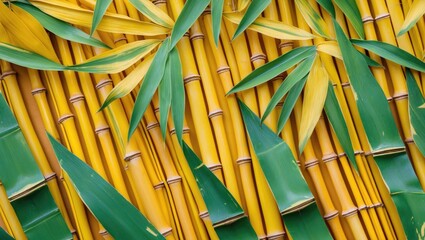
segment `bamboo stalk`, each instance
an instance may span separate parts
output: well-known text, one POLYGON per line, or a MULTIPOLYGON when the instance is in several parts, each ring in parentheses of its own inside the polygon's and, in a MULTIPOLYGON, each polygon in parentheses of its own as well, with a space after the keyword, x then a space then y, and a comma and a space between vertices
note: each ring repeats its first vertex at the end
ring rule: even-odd
POLYGON ((23 239, 23 240, 27 239, 27 238, 16 214, 13 208, 10 203, 4 187, 1 181, 0 184, 0 207, 2 211, 5 215, 8 220, 9 225, 11 230, 11 234, 17 239, 23 239))

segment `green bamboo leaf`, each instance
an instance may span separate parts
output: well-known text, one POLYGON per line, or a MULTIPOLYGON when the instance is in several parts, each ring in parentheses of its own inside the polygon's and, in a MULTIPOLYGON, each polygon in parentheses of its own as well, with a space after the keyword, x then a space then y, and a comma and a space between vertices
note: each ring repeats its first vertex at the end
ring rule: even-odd
MULTIPOLYGON (((394 202, 398 208, 397 209, 400 215, 403 216, 402 221, 403 226, 405 230, 406 235, 406 239, 425 239, 425 231, 424 227, 425 221, 425 211, 423 207, 425 204, 425 196, 424 192, 403 192, 394 194, 392 198, 393 198, 394 202)), ((400 172, 397 174, 403 176, 400 172)))
POLYGON ((49 134, 49 139, 52 145, 56 155, 62 168, 69 176, 77 192, 84 203, 110 234, 116 239, 165 239, 144 216, 113 187, 85 163, 66 149, 49 134))
POLYGON ((180 39, 188 30, 203 12, 210 2, 210 0, 187 0, 181 12, 176 21, 171 34, 170 49, 174 47, 180 39))
POLYGON ((331 0, 317 0, 317 1, 320 5, 321 6, 334 18, 336 17, 335 10, 331 0))
POLYGON ((128 140, 134 132, 143 116, 144 113, 153 96, 163 77, 165 70, 166 61, 168 56, 169 51, 169 43, 170 39, 168 37, 162 44, 156 53, 152 63, 148 70, 139 90, 138 94, 136 98, 135 103, 131 117, 130 122, 130 128, 128 134, 128 140))
POLYGON ((254 22, 257 17, 259 17, 266 7, 270 4, 271 0, 253 0, 246 11, 242 19, 236 29, 232 38, 232 40, 239 36, 242 32, 243 32, 254 22))
POLYGON ((224 0, 212 0, 211 3, 212 26, 212 27, 214 39, 216 46, 218 46, 219 36, 220 32, 220 28, 222 20, 222 16, 224 3, 224 0))
POLYGON ((277 203, 278 207, 290 234, 297 232, 300 234, 298 239, 307 239, 309 235, 314 235, 318 239, 332 239, 332 238, 314 202, 314 199, 302 174, 288 145, 271 130, 266 125, 261 124, 260 120, 246 105, 239 101, 240 106, 245 125, 255 152, 258 157, 260 165, 266 177, 269 186, 277 203), (286 218, 286 216, 294 212, 306 213, 304 209, 311 205, 315 206, 316 211, 311 214, 308 219, 316 223, 315 225, 310 225, 306 227, 299 224, 300 219, 286 218), (291 224, 287 225, 287 221, 291 221, 291 224), (302 229, 305 231, 298 231, 302 229))
POLYGON ((65 66, 50 60, 36 53, 28 51, 18 47, 5 43, 0 42, 0 59, 13 63, 17 65, 33 69, 48 70, 60 71, 65 69, 65 66))
POLYGON ((424 62, 407 52, 397 47, 387 43, 378 41, 370 40, 365 40, 351 39, 352 43, 365 49, 369 51, 373 52, 382 57, 389 60, 401 65, 418 71, 425 72, 425 62, 424 62))
POLYGON ((297 6, 297 7, 303 16, 305 20, 310 27, 312 29, 316 32, 321 36, 327 38, 330 36, 328 28, 326 23, 323 19, 313 8, 308 1, 309 0, 296 0, 295 2, 297 6))
POLYGON ((145 16, 153 22, 160 25, 168 28, 172 28, 174 24, 174 21, 164 12, 155 5, 155 4, 148 0, 129 0, 130 3, 135 7, 145 16))
POLYGON ((91 34, 92 36, 103 17, 112 1, 113 0, 100 0, 95 2, 95 8, 93 14, 92 24, 90 32, 90 36, 91 34))
POLYGON ((404 144, 399 135, 390 109, 385 96, 382 90, 370 70, 365 60, 354 47, 348 39, 336 21, 334 21, 337 39, 339 45, 341 50, 345 68, 349 77, 356 100, 360 115, 370 144, 375 155, 390 149, 393 151, 397 149, 404 150, 404 144))
POLYGON ((357 33, 360 37, 360 38, 364 39, 364 33, 363 24, 360 12, 355 1, 356 0, 333 0, 342 11, 350 22, 357 33))
POLYGON ((144 57, 149 53, 155 48, 157 47, 161 40, 153 39, 147 39, 145 40, 141 40, 125 44, 116 48, 106 51, 87 60, 80 64, 75 65, 66 67, 67 69, 77 71, 97 73, 117 73, 122 71, 126 69, 144 57))
POLYGON ((357 165, 355 159, 354 152, 346 123, 336 96, 331 82, 329 82, 327 95, 324 108, 327 116, 332 127, 342 147, 348 158, 357 170, 357 165))
POLYGON ((303 89, 308 77, 308 75, 306 75, 297 83, 294 86, 289 92, 283 104, 281 112, 278 121, 278 132, 281 132, 293 109, 297 100, 301 93, 302 89, 303 89))
POLYGON ((43 12, 37 8, 30 4, 26 4, 21 2, 13 2, 13 4, 21 8, 29 13, 39 21, 43 26, 45 28, 56 35, 64 39, 72 41, 97 47, 106 48, 111 48, 101 41, 92 37, 81 30, 61 20, 55 18, 43 12))
POLYGON ((266 82, 274 77, 287 70, 304 59, 308 57, 316 54, 316 48, 313 46, 308 46, 306 47, 302 47, 296 48, 272 61, 267 63, 260 67, 255 70, 232 88, 227 94, 230 94, 245 90, 266 82))
POLYGON ((170 54, 170 61, 172 61, 172 66, 173 78, 171 82, 172 91, 172 95, 173 99, 171 103, 171 113, 173 118, 175 131, 176 131, 177 138, 180 144, 182 144, 182 139, 184 119, 185 105, 185 95, 183 79, 182 66, 180 58, 179 53, 175 47, 170 54))
POLYGON ((301 62, 286 78, 276 91, 272 98, 271 99, 261 119, 262 122, 266 119, 269 114, 281 100, 295 85, 297 83, 303 79, 309 72, 314 61, 314 56, 311 56, 301 62))
POLYGON ((14 238, 9 235, 4 229, 0 227, 0 239, 9 240, 14 240, 14 238))
POLYGON ((425 107, 424 109, 425 100, 410 70, 406 68, 407 84, 409 96, 409 114, 413 139, 415 143, 421 152, 424 157, 425 155, 425 121, 424 123, 425 115, 425 107))
POLYGON ((183 142, 183 151, 197 183, 208 210, 211 221, 220 239, 235 239, 235 236, 239 236, 236 239, 257 239, 257 237, 247 218, 238 203, 226 188, 217 178, 201 161, 185 142, 183 142))
POLYGON ((410 8, 406 16, 403 24, 400 30, 397 34, 397 36, 400 36, 404 34, 412 28, 421 17, 425 14, 425 2, 422 0, 415 0, 410 6, 410 8))
POLYGON ((159 102, 160 121, 159 121, 163 139, 167 138, 166 137, 167 127, 167 122, 170 108, 172 100, 172 88, 171 84, 173 76, 173 71, 175 66, 172 66, 173 62, 171 59, 172 52, 176 52, 175 48, 173 48, 168 57, 165 67, 163 78, 160 83, 158 88, 159 102))

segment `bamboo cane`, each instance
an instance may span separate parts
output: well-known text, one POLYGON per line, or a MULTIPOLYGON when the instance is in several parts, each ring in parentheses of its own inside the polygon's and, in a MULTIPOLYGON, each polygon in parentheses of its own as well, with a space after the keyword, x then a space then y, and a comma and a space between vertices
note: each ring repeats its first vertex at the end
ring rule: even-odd
POLYGON ((5 189, 2 183, 0 181, 0 207, 2 211, 4 213, 8 220, 9 225, 11 230, 11 234, 17 239, 23 239, 23 240, 27 239, 27 238, 16 214, 8 199, 5 189))

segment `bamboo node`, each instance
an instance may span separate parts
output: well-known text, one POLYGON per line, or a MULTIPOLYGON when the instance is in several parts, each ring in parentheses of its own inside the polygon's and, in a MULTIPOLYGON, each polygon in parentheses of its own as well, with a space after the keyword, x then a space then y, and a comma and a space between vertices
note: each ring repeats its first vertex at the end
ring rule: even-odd
POLYGON ((215 117, 221 116, 223 115, 223 111, 220 109, 213 111, 209 113, 208 117, 211 119, 215 117))
POLYGON ((159 107, 157 107, 153 109, 154 111, 154 113, 158 113, 160 111, 159 107))
POLYGON ((100 230, 99 233, 102 237, 105 237, 109 235, 108 231, 104 229, 102 230, 100 230))
POLYGON ((371 206, 371 207, 375 208, 382 207, 385 205, 382 203, 376 203, 371 206))
POLYGON ((219 163, 215 163, 217 164, 211 164, 206 167, 212 172, 222 169, 222 165, 219 163))
POLYGON ((390 13, 384 13, 375 17, 375 21, 377 21, 385 18, 390 17, 390 13))
POLYGON ((127 162, 132 160, 141 156, 141 154, 138 150, 137 152, 131 152, 126 154, 124 158, 124 162, 125 161, 127 162))
POLYGON ((190 39, 190 40, 194 41, 195 40, 201 39, 204 39, 204 34, 202 33, 193 33, 195 34, 191 34, 190 39))
POLYGON ((3 72, 0 76, 0 80, 2 80, 6 77, 12 75, 17 75, 17 72, 12 70, 13 71, 7 71, 3 72))
POLYGON ((360 211, 364 210, 368 208, 366 205, 363 205, 358 207, 358 211, 360 211))
POLYGON ((160 231, 161 235, 163 235, 165 237, 171 234, 172 230, 172 228, 167 228, 164 230, 160 231))
POLYGON ((221 67, 220 67, 217 69, 217 73, 220 74, 224 73, 225 72, 230 72, 230 67, 228 66, 223 66, 221 67))
POLYGON ((327 154, 322 157, 322 160, 324 163, 332 161, 337 159, 337 155, 334 153, 330 153, 332 154, 327 154))
POLYGON ((283 80, 284 78, 283 72, 282 74, 280 74, 275 77, 270 80, 272 81, 283 80))
POLYGON ((191 130, 187 127, 184 127, 183 130, 183 134, 188 134, 190 131, 191 130))
POLYGON ((54 172, 51 173, 44 176, 46 182, 50 181, 56 178, 56 173, 54 172))
POLYGON ((100 81, 99 81, 96 86, 96 89, 101 89, 101 88, 106 86, 108 85, 112 85, 113 81, 110 79, 104 79, 100 81))
POLYGON ((157 127, 159 127, 159 123, 158 122, 154 122, 154 123, 147 124, 146 129, 149 131, 157 127))
POLYGON ((202 219, 209 217, 209 212, 208 211, 204 211, 204 212, 199 213, 199 217, 202 219))
POLYGON ((371 152, 366 152, 365 151, 364 156, 367 157, 371 155, 373 155, 373 153, 371 152))
POLYGON ((406 144, 413 143, 414 142, 413 138, 406 138, 405 141, 406 144))
POLYGON ((279 48, 281 49, 287 47, 293 47, 294 44, 293 41, 288 41, 286 42, 282 42, 279 44, 279 48))
POLYGON ((270 240, 280 239, 286 235, 286 232, 280 232, 276 233, 267 235, 267 239, 270 240))
POLYGON ((252 162, 252 158, 248 156, 249 157, 242 157, 237 159, 236 162, 236 163, 240 165, 248 163, 251 163, 252 162))
POLYGON ((340 85, 344 88, 350 87, 352 85, 348 82, 345 82, 340 85))
POLYGON ((186 84, 193 81, 199 81, 201 79, 200 75, 193 74, 191 75, 186 76, 183 80, 184 80, 184 84, 186 84))
POLYGON ((166 4, 166 0, 153 0, 152 2, 154 5, 165 4, 166 4))
POLYGON ((347 210, 348 211, 344 211, 340 214, 344 217, 348 217, 357 213, 358 209, 354 207, 354 208, 347 210))
POLYGON ((165 185, 163 181, 159 182, 158 184, 156 184, 153 186, 155 190, 157 190, 165 187, 165 185))
POLYGON ((275 105, 278 107, 283 107, 284 102, 282 101, 279 102, 275 105))
POLYGON ((42 87, 40 88, 36 88, 31 91, 32 95, 40 94, 46 92, 46 88, 42 87))
POLYGON ((324 216, 322 217, 327 221, 328 221, 338 216, 338 212, 339 211, 335 210, 333 211, 332 211, 324 216))
POLYGON ((346 153, 345 152, 341 152, 343 153, 339 153, 338 156, 337 154, 338 158, 345 157, 346 155, 346 153))
POLYGON ((204 11, 201 16, 203 16, 207 14, 211 14, 211 8, 209 7, 207 7, 204 11))
POLYGON ((95 129, 95 133, 98 134, 104 131, 109 131, 110 127, 108 126, 101 126, 103 127, 99 127, 95 129))
POLYGON ((86 98, 81 94, 77 94, 69 98, 69 100, 71 103, 75 103, 79 101, 82 101, 86 98))
POLYGON ((266 55, 262 53, 258 53, 260 54, 255 54, 251 56, 250 60, 252 61, 250 62, 254 62, 258 60, 266 60, 266 55))
POLYGON ((406 93, 400 93, 395 95, 394 94, 393 99, 396 101, 408 98, 408 94, 406 93))
POLYGON ((369 22, 373 22, 374 20, 375 19, 371 16, 367 16, 363 18, 362 17, 362 21, 364 24, 369 22))
POLYGON ((364 154, 364 151, 360 150, 356 150, 358 151, 354 151, 354 155, 356 155, 354 156, 364 154))
POLYGON ((307 169, 316 165, 320 163, 319 162, 318 159, 314 159, 310 160, 306 162, 305 161, 305 165, 304 163, 306 169, 307 169))
POLYGON ((58 123, 61 124, 66 120, 75 116, 72 114, 66 114, 64 115, 60 117, 59 116, 58 123))
POLYGON ((189 37, 189 32, 187 32, 182 36, 185 37, 189 37))
POLYGON ((116 44, 121 41, 123 41, 127 42, 127 38, 125 37, 121 37, 119 38, 114 40, 114 44, 116 44))
POLYGON ((168 185, 173 185, 171 184, 177 183, 182 181, 182 177, 180 176, 177 176, 169 178, 167 180, 168 185))

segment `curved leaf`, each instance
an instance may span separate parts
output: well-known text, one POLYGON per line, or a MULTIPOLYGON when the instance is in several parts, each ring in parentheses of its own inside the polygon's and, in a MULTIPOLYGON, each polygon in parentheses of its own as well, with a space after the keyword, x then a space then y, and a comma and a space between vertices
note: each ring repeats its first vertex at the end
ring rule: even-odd
POLYGON ((152 51, 160 42, 160 40, 152 39, 148 39, 146 40, 141 40, 129 43, 110 50, 106 51, 87 60, 82 63, 77 65, 70 66, 66 69, 77 71, 80 71, 98 73, 117 73, 122 71, 126 69, 132 65, 152 51))
MULTIPOLYGON (((276 38, 290 40, 305 40, 314 38, 314 35, 308 32, 294 26, 285 24, 282 22, 276 21, 262 17, 258 17, 248 28, 249 29, 271 37, 276 38)), ((241 22, 243 15, 240 13, 232 13, 228 14, 225 14, 225 17, 232 22, 238 24, 241 22)))
POLYGON ((172 28, 174 24, 174 22, 169 16, 150 1, 148 0, 129 0, 130 3, 136 8, 145 16, 153 22, 167 28, 172 28))
POLYGON ((260 67, 255 70, 232 88, 227 94, 231 94, 251 88, 268 81, 274 77, 287 70, 304 59, 317 53, 314 46, 307 46, 303 47, 296 48, 272 61, 267 63, 260 67))
POLYGON ((100 0, 95 2, 95 6, 93 15, 91 28, 90 31, 90 35, 93 35, 94 32, 102 19, 112 0, 100 0))
POLYGON ((154 57, 152 63, 147 72, 144 80, 142 83, 135 101, 135 103, 131 117, 130 122, 130 128, 128 134, 128 140, 136 129, 139 123, 142 118, 144 113, 164 75, 165 67, 169 51, 169 38, 167 38, 161 45, 154 57))
POLYGON ((65 22, 46 14, 37 8, 32 5, 19 2, 13 2, 13 4, 23 9, 29 13, 39 21, 41 25, 49 31, 62 38, 68 40, 97 47, 106 48, 110 48, 101 41, 94 38, 87 34, 81 30, 65 22))
POLYGON ((398 31, 397 36, 400 36, 404 34, 412 28, 416 23, 425 13, 425 1, 421 0, 414 0, 410 7, 410 8, 407 14, 399 32, 398 31))
POLYGON ((182 143, 182 138, 184 121, 185 103, 185 95, 183 77, 181 59, 180 61, 179 53, 175 47, 170 53, 170 57, 169 61, 171 62, 173 75, 172 82, 171 80, 172 94, 171 111, 174 123, 174 127, 176 132, 177 138, 180 144, 182 143))
POLYGON ((316 32, 321 36, 327 38, 330 36, 328 28, 326 23, 323 19, 313 8, 308 1, 309 0, 295 0, 295 2, 299 10, 303 16, 305 20, 310 27, 312 29, 316 32))
POLYGON ((187 0, 185 4, 176 21, 171 34, 170 45, 170 50, 174 47, 180 39, 188 30, 203 12, 210 2, 210 0, 187 0))
POLYGON ((334 1, 342 11, 345 15, 347 19, 351 22, 352 25, 355 30, 360 37, 360 38, 364 39, 364 32, 362 18, 356 3, 355 0, 334 0, 334 1))
POLYGON ((375 53, 380 56, 384 58, 392 61, 403 66, 420 71, 425 72, 425 62, 424 62, 407 52, 397 47, 390 44, 378 41, 370 40, 364 40, 352 39, 351 42, 358 46, 359 46, 367 50, 375 53))
POLYGON ((49 134, 49 139, 52 145, 56 155, 62 168, 69 176, 73 185, 76 189, 78 194, 84 203, 110 234, 116 239, 153 239, 165 239, 144 216, 113 187, 108 183, 97 173, 81 160, 70 152, 58 142, 49 134))
POLYGON ((254 22, 257 17, 259 17, 266 7, 270 4, 271 0, 252 0, 252 1, 242 18, 236 29, 232 38, 232 40, 234 39, 247 29, 249 25, 254 22))
POLYGON ((212 0, 211 3, 212 26, 214 40, 217 47, 218 45, 219 37, 221 24, 222 20, 222 16, 223 10, 224 0, 212 0))
POLYGON ((317 1, 320 5, 322 7, 334 18, 336 17, 335 10, 335 9, 331 0, 317 0, 317 1))
POLYGON ((163 139, 166 139, 167 126, 167 122, 170 108, 172 100, 172 88, 171 83, 173 75, 173 71, 175 66, 173 66, 173 60, 171 60, 171 56, 176 54, 171 53, 177 51, 174 47, 170 53, 166 63, 163 78, 159 85, 158 89, 159 101, 160 122, 160 127, 163 139))

